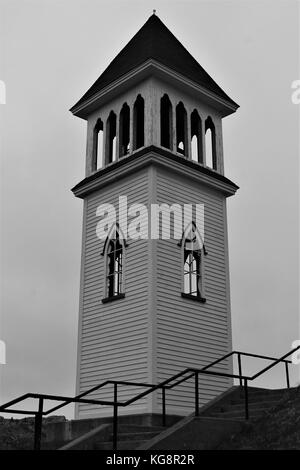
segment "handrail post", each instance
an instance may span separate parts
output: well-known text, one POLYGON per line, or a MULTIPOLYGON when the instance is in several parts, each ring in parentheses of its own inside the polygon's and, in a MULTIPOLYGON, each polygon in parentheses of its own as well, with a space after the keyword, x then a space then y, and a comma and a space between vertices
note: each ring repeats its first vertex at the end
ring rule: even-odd
POLYGON ((117 450, 118 426, 118 408, 117 399, 118 401, 117 386, 118 385, 115 381, 114 386, 114 396, 113 415, 113 450, 117 450))
POLYGON ((39 402, 38 411, 35 415, 34 436, 34 450, 39 451, 41 448, 41 442, 42 428, 43 408, 43 398, 39 398, 39 402))
POLYGON ((238 353, 238 363, 239 379, 240 386, 241 388, 243 384, 242 379, 242 370, 241 359, 241 355, 238 351, 237 355, 238 353))
POLYGON ((246 379, 244 379, 244 384, 245 402, 245 419, 248 420, 249 418, 249 410, 248 393, 248 380, 246 379))
POLYGON ((164 386, 162 386, 162 426, 165 427, 166 425, 166 390, 164 386))
POLYGON ((290 388, 289 373, 289 363, 287 362, 285 362, 286 378, 287 386, 288 390, 290 388))
POLYGON ((197 371, 195 373, 195 416, 199 416, 199 386, 198 375, 199 375, 197 371))

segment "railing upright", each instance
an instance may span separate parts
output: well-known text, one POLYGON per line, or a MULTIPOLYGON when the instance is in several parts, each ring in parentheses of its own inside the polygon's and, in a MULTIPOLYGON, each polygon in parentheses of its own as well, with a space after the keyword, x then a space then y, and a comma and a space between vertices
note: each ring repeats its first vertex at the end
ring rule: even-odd
POLYGON ((199 376, 198 372, 195 372, 195 416, 199 416, 199 380, 199 376))
POLYGON ((241 359, 241 355, 238 351, 237 356, 238 354, 238 363, 239 379, 240 387, 244 386, 243 385, 242 378, 242 368, 241 359))
POLYGON ((43 398, 39 398, 38 412, 37 412, 35 416, 34 435, 34 450, 40 450, 41 448, 42 427, 43 411, 43 405, 44 401, 43 398))
POLYGON ((286 381, 288 390, 290 387, 289 372, 289 363, 287 362, 285 362, 286 379, 286 381))
POLYGON ((118 392, 117 387, 118 385, 115 381, 114 386, 114 396, 113 415, 113 450, 117 450, 118 429, 118 392))
POLYGON ((244 379, 244 386, 245 404, 245 419, 248 420, 249 418, 249 406, 248 389, 248 380, 246 379, 244 379))
POLYGON ((165 427, 166 425, 166 390, 164 386, 163 385, 161 389, 162 391, 162 426, 165 427))

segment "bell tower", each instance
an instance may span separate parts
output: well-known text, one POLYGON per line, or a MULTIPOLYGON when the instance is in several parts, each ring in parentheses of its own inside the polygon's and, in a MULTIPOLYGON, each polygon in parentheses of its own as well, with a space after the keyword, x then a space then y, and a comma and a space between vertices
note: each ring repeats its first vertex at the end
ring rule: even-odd
MULTIPOLYGON (((231 351, 231 326, 226 201, 239 188, 224 175, 222 135, 222 119, 236 111, 238 106, 215 82, 154 13, 85 94, 70 110, 73 114, 87 121, 86 176, 72 191, 76 197, 83 199, 83 226, 78 348, 77 394, 110 379, 155 384, 188 367, 203 367, 231 351)), ((168 392, 168 414, 186 415, 194 409, 193 381, 168 392)), ((199 380, 200 400, 202 405, 231 386, 230 378, 202 375, 199 380)), ((161 409, 161 397, 159 393, 149 395, 122 410, 128 414, 158 413, 161 409)), ((77 419, 111 415, 110 408, 82 404, 75 409, 77 419)), ((119 400, 126 400, 141 392, 142 388, 125 386, 119 390, 119 400)), ((112 388, 105 387, 89 396, 96 399, 112 399, 112 388)), ((232 372, 232 362, 226 361, 219 366, 222 371, 232 372)))

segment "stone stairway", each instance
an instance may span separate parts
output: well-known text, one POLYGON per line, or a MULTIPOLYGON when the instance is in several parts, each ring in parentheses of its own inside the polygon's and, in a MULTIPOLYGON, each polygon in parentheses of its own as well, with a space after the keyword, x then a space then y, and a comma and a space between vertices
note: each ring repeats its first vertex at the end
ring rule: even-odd
MULTIPOLYGON (((118 450, 130 450, 138 448, 159 435, 168 428, 161 425, 162 418, 161 415, 127 415, 119 417, 118 432, 118 450)), ((73 422, 74 432, 76 429, 76 437, 65 436, 65 442, 54 447, 61 450, 113 450, 113 426, 111 418, 106 418, 102 420, 98 418, 93 427, 93 419, 88 420, 81 426, 87 430, 80 434, 81 425, 80 420, 73 422)), ((168 420, 170 427, 181 419, 179 416, 169 415, 168 420)), ((49 442, 44 444, 43 448, 52 448, 53 438, 49 442)), ((51 434, 53 437, 53 429, 51 434)))
MULTIPOLYGON (((156 415, 154 419, 143 421, 137 417, 123 417, 118 427, 118 450, 153 449, 175 450, 180 449, 215 449, 226 436, 239 432, 245 424, 245 403, 244 392, 238 387, 233 387, 200 409, 200 415, 196 417, 192 414, 185 418, 168 416, 169 427, 161 427, 161 416, 156 415)), ((287 389, 267 389, 248 387, 249 418, 252 422, 261 417, 263 413, 275 406, 281 400, 287 389)), ((113 450, 113 442, 112 423, 110 422, 86 434, 76 442, 63 446, 62 449, 113 450)))
MULTIPOLYGON (((238 387, 232 387, 232 388, 200 409, 200 413, 197 417, 191 415, 183 419, 147 442, 139 446, 138 449, 143 450, 174 450, 187 449, 210 450, 217 449, 222 442, 227 438, 240 432, 246 424, 245 417, 245 405, 244 392, 238 387)), ((263 415, 266 411, 271 409, 279 403, 287 389, 275 389, 277 390, 248 387, 249 411, 249 418, 250 422, 254 422, 263 415)))

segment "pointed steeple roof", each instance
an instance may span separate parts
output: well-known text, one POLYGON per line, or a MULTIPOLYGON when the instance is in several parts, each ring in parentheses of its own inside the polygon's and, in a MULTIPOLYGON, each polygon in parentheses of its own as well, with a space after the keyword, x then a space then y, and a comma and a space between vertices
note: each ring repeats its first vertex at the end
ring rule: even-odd
POLYGON ((87 100, 113 82, 147 61, 152 59, 165 66, 177 72, 213 93, 233 106, 237 108, 238 106, 217 84, 202 67, 192 56, 157 16, 153 14, 129 42, 120 52, 96 81, 77 103, 70 109, 72 111, 87 100))

